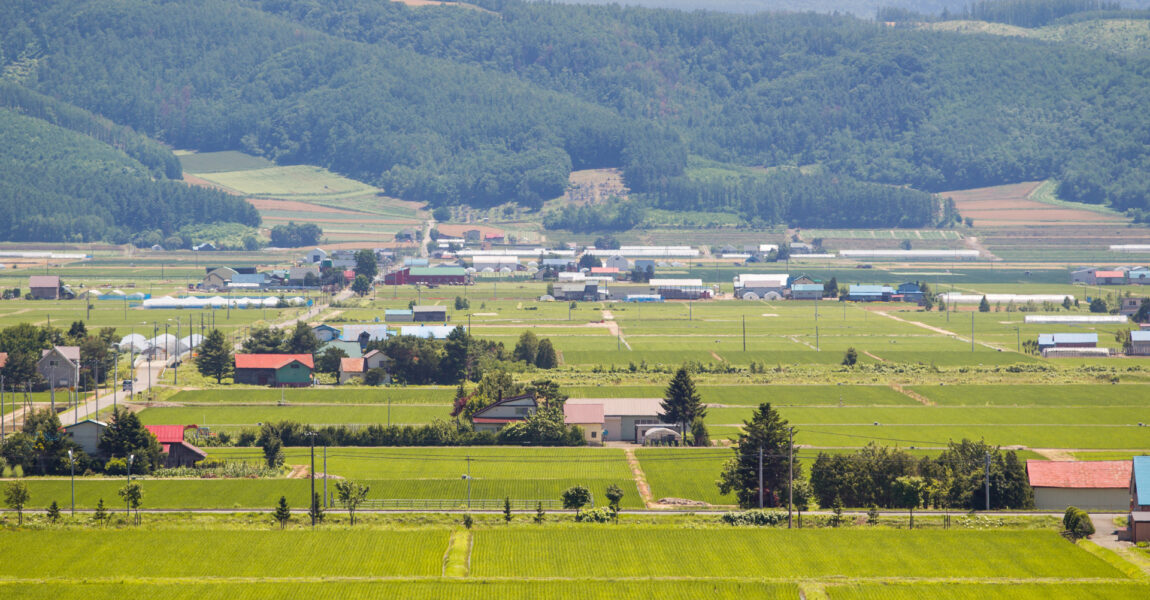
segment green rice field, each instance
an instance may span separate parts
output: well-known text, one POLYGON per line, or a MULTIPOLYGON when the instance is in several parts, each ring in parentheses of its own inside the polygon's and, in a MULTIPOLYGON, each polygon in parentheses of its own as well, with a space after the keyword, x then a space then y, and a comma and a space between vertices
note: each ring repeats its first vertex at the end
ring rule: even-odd
POLYGON ((1150 585, 1131 583, 1060 583, 1054 584, 1032 583, 995 583, 989 584, 967 583, 899 583, 836 585, 826 587, 830 600, 906 600, 928 598, 940 600, 978 600, 987 599, 1032 600, 1132 600, 1143 599, 1150 595, 1150 585))

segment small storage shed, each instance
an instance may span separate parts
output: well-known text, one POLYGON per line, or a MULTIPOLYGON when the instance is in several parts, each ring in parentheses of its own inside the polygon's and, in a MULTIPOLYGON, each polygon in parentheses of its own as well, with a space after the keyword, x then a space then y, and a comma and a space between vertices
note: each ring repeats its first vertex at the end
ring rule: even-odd
POLYGON ((207 457, 206 453, 184 440, 184 431, 189 428, 194 429, 194 425, 148 425, 144 427, 156 437, 166 455, 164 466, 168 468, 181 467, 190 467, 207 457))
POLYGON ((273 387, 305 387, 311 385, 311 377, 314 364, 312 354, 236 354, 234 382, 258 385, 269 385, 273 387))

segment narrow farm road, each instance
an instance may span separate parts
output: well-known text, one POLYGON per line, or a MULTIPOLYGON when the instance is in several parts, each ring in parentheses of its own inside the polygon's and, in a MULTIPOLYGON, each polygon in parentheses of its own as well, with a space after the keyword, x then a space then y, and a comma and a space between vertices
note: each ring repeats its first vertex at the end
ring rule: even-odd
POLYGON ((626 346, 629 351, 632 349, 627 340, 621 333, 621 329, 618 323, 614 319, 612 311, 606 309, 602 311, 602 317, 605 325, 612 335, 616 337, 623 346, 626 346))
MULTIPOLYGON (((966 342, 971 342, 970 337, 964 337, 954 332, 920 322, 895 316, 887 311, 877 309, 874 313, 900 322, 920 327, 924 329, 952 337, 959 341, 966 342)), ((975 340, 976 344, 993 350, 1002 351, 1015 352, 1008 348, 1004 348, 987 343, 975 340)))
POLYGON ((624 451, 625 456, 632 473, 641 498, 644 502, 644 506, 650 508, 655 502, 651 493, 650 488, 640 464, 635 455, 633 448, 627 447, 624 451))

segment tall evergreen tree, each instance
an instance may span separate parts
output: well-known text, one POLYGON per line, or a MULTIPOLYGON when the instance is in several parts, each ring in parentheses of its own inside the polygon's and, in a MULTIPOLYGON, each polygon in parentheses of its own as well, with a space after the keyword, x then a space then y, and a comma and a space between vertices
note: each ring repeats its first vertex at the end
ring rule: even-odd
POLYGON ((287 352, 293 354, 313 354, 318 350, 320 343, 312 328, 306 323, 298 320, 290 337, 287 341, 287 352))
POLYGON ((356 264, 354 271, 357 276, 363 276, 370 282, 376 277, 378 270, 376 259, 374 253, 368 249, 361 249, 355 255, 356 264))
POLYGON ((540 341, 536 357, 534 362, 535 366, 541 369, 552 369, 558 366, 558 357, 551 341, 546 338, 540 341))
POLYGON ((680 433, 685 436, 690 424, 697 418, 705 417, 706 409, 689 373, 685 367, 680 367, 673 377, 665 392, 659 416, 663 422, 676 424, 679 428, 680 433))
POLYGON ((221 383, 224 377, 230 375, 234 367, 232 353, 225 335, 219 329, 213 329, 205 337, 199 349, 196 361, 196 367, 200 374, 206 377, 214 377, 217 383, 221 383))
MULTIPOLYGON (((760 405, 749 421, 744 421, 744 428, 733 448, 735 455, 725 465, 718 484, 722 493, 735 493, 740 507, 757 507, 759 494, 759 467, 760 455, 762 462, 762 485, 764 506, 778 506, 784 502, 790 475, 788 457, 793 455, 788 433, 788 424, 768 402, 760 405)), ((801 479, 801 465, 796 461, 793 474, 796 480, 801 479)))
POLYGON ((538 353, 539 339, 532 330, 526 330, 520 336, 512 353, 514 360, 534 364, 538 353))
POLYGON ((133 472, 146 473, 159 466, 162 453, 162 449, 155 436, 144 427, 136 414, 126 409, 117 409, 109 421, 109 425, 101 437, 98 444, 99 449, 109 457, 124 458, 134 455, 133 472))

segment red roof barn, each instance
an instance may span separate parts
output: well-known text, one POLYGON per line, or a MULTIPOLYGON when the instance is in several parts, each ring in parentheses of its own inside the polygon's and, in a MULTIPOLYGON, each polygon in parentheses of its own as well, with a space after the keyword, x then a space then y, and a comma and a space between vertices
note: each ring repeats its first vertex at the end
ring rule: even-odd
POLYGON ((195 429, 195 425, 148 425, 144 427, 155 436, 162 447, 163 452, 167 455, 164 466, 168 468, 177 467, 193 466, 197 462, 207 457, 206 453, 184 440, 184 433, 187 428, 195 429))
POLYGON ((1061 461, 1027 460, 1027 468, 1030 484, 1034 491, 1036 509, 1045 510, 1063 510, 1071 505, 1087 510, 1109 510, 1120 511, 1128 509, 1130 501, 1129 490, 1132 468, 1132 461, 1061 461))

